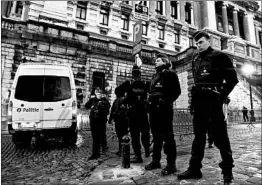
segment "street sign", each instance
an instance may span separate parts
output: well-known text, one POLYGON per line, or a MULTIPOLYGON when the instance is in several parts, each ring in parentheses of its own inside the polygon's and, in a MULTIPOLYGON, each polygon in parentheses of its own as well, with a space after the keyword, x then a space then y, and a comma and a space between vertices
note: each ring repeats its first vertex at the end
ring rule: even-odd
POLYGON ((134 24, 133 31, 133 38, 134 46, 139 43, 142 39, 142 21, 138 21, 134 24))
POLYGON ((134 55, 138 53, 142 50, 142 42, 139 43, 135 45, 134 45, 133 49, 133 53, 132 54, 134 55))
POLYGON ((149 20, 148 7, 140 4, 135 4, 135 7, 134 18, 142 20, 147 21, 149 20))

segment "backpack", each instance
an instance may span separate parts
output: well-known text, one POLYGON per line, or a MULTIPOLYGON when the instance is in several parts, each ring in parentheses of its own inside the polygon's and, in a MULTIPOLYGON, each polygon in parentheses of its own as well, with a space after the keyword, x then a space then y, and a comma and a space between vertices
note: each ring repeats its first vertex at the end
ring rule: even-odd
POLYGON ((128 107, 126 103, 125 102, 125 97, 120 97, 122 98, 118 98, 115 100, 115 104, 114 115, 119 117, 123 116, 127 116, 128 112, 128 107))

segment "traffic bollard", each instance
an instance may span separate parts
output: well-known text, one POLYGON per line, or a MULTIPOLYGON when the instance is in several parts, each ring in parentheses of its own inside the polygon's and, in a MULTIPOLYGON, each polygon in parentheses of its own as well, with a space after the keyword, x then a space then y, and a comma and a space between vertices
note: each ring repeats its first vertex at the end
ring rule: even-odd
POLYGON ((122 167, 125 168, 130 168, 130 137, 126 135, 124 137, 123 135, 122 142, 122 167))

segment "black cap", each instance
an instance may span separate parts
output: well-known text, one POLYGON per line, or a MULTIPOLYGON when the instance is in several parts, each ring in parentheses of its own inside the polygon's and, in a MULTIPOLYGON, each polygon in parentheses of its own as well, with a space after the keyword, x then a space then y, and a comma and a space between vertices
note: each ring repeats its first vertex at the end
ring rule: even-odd
POLYGON ((209 34, 205 31, 200 30, 200 31, 195 32, 193 36, 194 40, 197 41, 201 38, 204 37, 208 39, 210 39, 210 38, 209 34))
POLYGON ((161 58, 164 63, 169 67, 171 66, 169 59, 167 55, 162 53, 158 53, 156 56, 156 60, 157 58, 161 58))

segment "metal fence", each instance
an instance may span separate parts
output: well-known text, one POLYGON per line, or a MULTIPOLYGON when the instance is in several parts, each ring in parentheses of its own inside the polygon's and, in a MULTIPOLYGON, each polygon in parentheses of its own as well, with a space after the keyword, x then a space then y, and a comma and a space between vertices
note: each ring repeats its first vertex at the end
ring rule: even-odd
MULTIPOLYGON (((173 125, 174 135, 179 137, 179 139, 183 139, 185 136, 191 138, 193 137, 193 133, 192 116, 189 109, 181 109, 175 108, 174 111, 173 125)), ((228 113, 228 124, 236 123, 237 124, 242 124, 244 123, 243 119, 243 115, 241 110, 228 110, 227 115, 228 113)), ((78 118, 79 128, 82 129, 89 130, 90 128, 89 122, 89 118, 87 113, 83 111, 82 111, 78 113, 78 118)), ((254 110, 254 115, 256 123, 261 123, 261 110, 254 110)), ((108 130, 110 133, 115 131, 112 127, 113 126, 109 126, 108 130)), ((248 116, 249 116, 250 119, 250 113, 248 116)))

